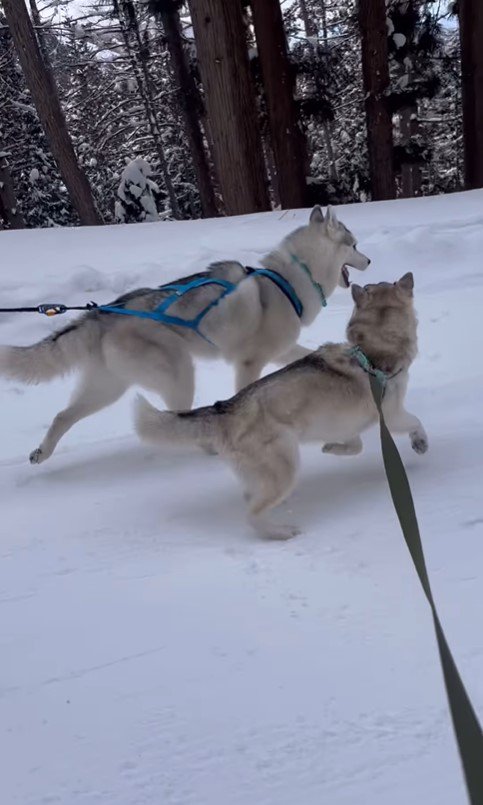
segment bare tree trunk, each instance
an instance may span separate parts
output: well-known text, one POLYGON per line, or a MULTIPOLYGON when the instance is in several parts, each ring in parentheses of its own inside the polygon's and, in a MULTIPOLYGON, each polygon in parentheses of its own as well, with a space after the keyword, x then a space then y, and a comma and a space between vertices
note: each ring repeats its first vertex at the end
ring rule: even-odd
POLYGON ((395 198, 395 185, 393 163, 393 139, 392 120, 385 94, 389 85, 389 75, 385 0, 359 0, 358 13, 361 36, 362 60, 368 145, 371 181, 373 200, 395 198))
POLYGON ((42 23, 42 19, 37 6, 36 0, 29 0, 29 5, 32 17, 32 19, 36 29, 36 36, 43 59, 47 69, 50 69, 50 62, 46 45, 42 23))
MULTIPOLYGON (((408 198, 421 195, 421 185, 422 177, 420 165, 413 162, 403 162, 401 166, 401 188, 403 197, 408 198)), ((403 144, 407 146, 413 137, 419 133, 419 124, 417 112, 417 106, 412 106, 404 107, 401 111, 401 115, 400 126, 403 144)))
POLYGON ((461 50, 462 80, 463 126, 465 177, 465 186, 469 189, 483 187, 483 3, 479 0, 459 0, 459 19, 461 50))
POLYGON ((0 228, 23 229, 25 225, 23 217, 18 208, 14 187, 6 156, 0 149, 0 228), (2 218, 4 223, 2 227, 2 218))
POLYGON ((86 176, 78 164, 59 99, 56 86, 51 74, 45 66, 25 4, 23 0, 2 0, 5 15, 25 78, 39 117, 65 185, 82 224, 91 225, 101 224, 102 220, 96 208, 90 186, 86 176))
POLYGON ((305 173, 305 166, 307 158, 305 139, 299 126, 294 99, 294 74, 289 61, 282 14, 279 0, 250 0, 267 105, 272 149, 277 172, 278 190, 282 207, 287 208, 305 207, 307 199, 307 187, 305 173))
POLYGON ((266 174, 256 108, 254 89, 251 82, 241 4, 235 0, 190 0, 190 6, 198 59, 214 148, 214 159, 226 212, 233 215, 267 210, 270 206, 266 183, 266 174))
POLYGON ((179 90, 180 103, 185 122, 190 147, 190 151, 195 169, 203 214, 207 217, 215 217, 218 213, 216 199, 211 178, 210 169, 198 112, 201 106, 201 98, 188 64, 186 54, 183 47, 179 14, 173 2, 164 7, 167 7, 161 13, 161 18, 166 37, 174 74, 179 90))
POLYGON ((317 36, 318 31, 315 22, 309 12, 307 7, 306 0, 299 0, 299 4, 300 12, 304 26, 305 32, 307 37, 313 37, 317 36))

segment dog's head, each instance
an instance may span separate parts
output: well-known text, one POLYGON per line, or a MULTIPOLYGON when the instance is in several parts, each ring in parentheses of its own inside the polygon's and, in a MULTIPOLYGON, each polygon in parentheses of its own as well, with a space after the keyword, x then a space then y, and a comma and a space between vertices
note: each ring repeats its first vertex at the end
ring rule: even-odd
POLYGON ((325 218, 321 206, 314 206, 310 216, 309 225, 325 242, 329 240, 334 250, 334 257, 339 274, 337 278, 338 284, 345 289, 350 286, 349 273, 349 266, 362 271, 370 265, 370 259, 357 249, 357 240, 352 233, 343 223, 339 221, 333 208, 329 204, 325 218))
POLYGON ((417 322, 413 302, 414 277, 410 271, 394 283, 384 282, 362 286, 352 284, 351 291, 355 306, 347 328, 347 336, 350 343, 357 345, 369 355, 391 355, 395 358, 399 356, 411 362, 416 354, 416 334, 417 322))

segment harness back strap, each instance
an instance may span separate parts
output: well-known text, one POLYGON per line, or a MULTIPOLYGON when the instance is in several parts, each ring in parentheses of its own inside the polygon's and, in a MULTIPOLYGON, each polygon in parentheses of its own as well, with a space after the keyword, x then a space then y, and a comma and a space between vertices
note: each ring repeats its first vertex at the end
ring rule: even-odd
POLYGON ((220 300, 233 291, 237 286, 232 282, 218 278, 200 278, 184 284, 175 284, 160 286, 162 290, 172 291, 171 295, 167 297, 152 311, 136 310, 114 305, 101 305, 96 309, 102 312, 130 315, 142 318, 154 320, 163 323, 185 327, 194 330, 200 334, 198 328, 200 323, 210 310, 218 304, 220 300), (192 319, 186 319, 171 315, 166 312, 171 305, 189 291, 207 285, 218 285, 224 289, 221 295, 212 301, 192 319))
MULTIPOLYGON (((183 327, 193 330, 209 341, 199 330, 199 326, 204 317, 225 297, 236 289, 237 284, 221 278, 211 277, 199 277, 187 283, 176 283, 160 286, 160 290, 172 292, 152 311, 146 311, 127 308, 122 304, 104 305, 97 306, 97 310, 101 312, 128 315, 183 327), (218 285, 224 290, 217 298, 213 300, 192 319, 187 319, 171 315, 167 312, 170 306, 180 299, 187 292, 206 285, 218 285)), ((302 316, 303 306, 298 296, 290 283, 278 272, 268 269, 257 269, 246 267, 247 276, 261 276, 271 280, 281 291, 289 301, 298 317, 302 316)))

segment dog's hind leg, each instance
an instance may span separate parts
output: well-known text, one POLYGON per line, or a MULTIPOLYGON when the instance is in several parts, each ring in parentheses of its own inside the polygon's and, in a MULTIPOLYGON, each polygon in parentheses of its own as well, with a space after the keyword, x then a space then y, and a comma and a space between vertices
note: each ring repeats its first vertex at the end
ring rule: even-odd
POLYGON ((153 391, 161 396, 169 410, 179 411, 190 410, 193 404, 195 382, 193 361, 188 350, 182 348, 178 342, 161 346, 147 339, 130 335, 126 342, 110 341, 105 347, 106 362, 116 374, 124 378, 129 385, 138 385, 147 390, 153 391))
POLYGON ((127 389, 128 385, 103 367, 98 366, 95 370, 91 369, 86 371, 82 378, 69 406, 57 414, 40 446, 31 453, 29 459, 32 464, 40 464, 51 456, 63 435, 78 421, 109 406, 121 397, 127 389))
POLYGON ((251 525, 260 536, 271 539, 288 539, 300 533, 298 529, 291 525, 280 525, 267 520, 266 513, 287 498, 294 486, 299 460, 297 440, 290 434, 286 434, 261 447, 263 458, 243 456, 240 460, 238 455, 234 463, 235 469, 245 489, 245 499, 249 506, 249 514, 248 519, 251 525))

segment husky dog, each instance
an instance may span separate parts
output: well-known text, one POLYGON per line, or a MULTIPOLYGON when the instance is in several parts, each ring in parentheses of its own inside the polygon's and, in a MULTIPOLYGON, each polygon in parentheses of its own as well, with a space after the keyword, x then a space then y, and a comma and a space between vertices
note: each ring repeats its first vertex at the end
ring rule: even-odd
POLYGON ((111 303, 119 312, 92 311, 38 343, 27 347, 0 347, 0 375, 28 383, 40 383, 74 370, 81 372, 80 383, 69 406, 55 417, 42 443, 30 456, 31 463, 41 463, 51 456, 61 437, 78 421, 114 403, 133 384, 160 394, 168 408, 188 410, 192 407, 194 392, 193 356, 221 357, 235 365, 237 390, 258 379, 265 365, 271 361, 283 365, 310 352, 296 343, 302 326, 310 325, 337 285, 349 287, 348 266, 364 271, 370 260, 356 248, 356 239, 329 208, 325 217, 318 205, 312 211, 308 225, 296 229, 261 261, 267 273, 279 279, 277 283, 232 261, 211 264, 207 272, 179 280, 174 291, 166 286, 155 289, 143 288, 130 292, 111 303), (171 296, 174 303, 169 306, 169 315, 188 322, 207 312, 194 328, 142 318, 150 315, 171 296), (208 278, 231 284, 231 292, 225 295, 219 284, 204 284, 208 278), (196 286, 184 294, 178 291, 190 283, 196 286), (137 315, 121 315, 125 308, 137 315), (299 306, 294 309, 294 296, 299 306))
POLYGON ((241 481, 249 508, 249 520, 259 534, 273 538, 286 539, 299 533, 295 527, 276 525, 266 520, 265 513, 284 500, 294 487, 299 460, 299 442, 313 440, 323 442, 322 452, 343 456, 356 455, 362 451, 361 433, 377 421, 378 415, 370 387, 369 372, 383 371, 387 384, 382 406, 388 427, 395 432, 408 433, 414 451, 423 454, 428 448, 427 436, 419 419, 405 410, 404 401, 408 379, 408 370, 417 353, 416 327, 417 321, 413 306, 413 275, 409 273, 393 284, 385 282, 365 286, 351 285, 355 307, 347 328, 348 343, 324 345, 309 355, 257 381, 226 401, 188 412, 160 412, 140 396, 136 404, 135 425, 139 436, 145 441, 163 444, 200 444, 209 441, 230 464, 241 481))

